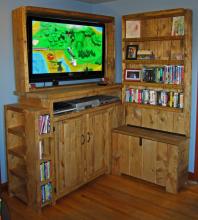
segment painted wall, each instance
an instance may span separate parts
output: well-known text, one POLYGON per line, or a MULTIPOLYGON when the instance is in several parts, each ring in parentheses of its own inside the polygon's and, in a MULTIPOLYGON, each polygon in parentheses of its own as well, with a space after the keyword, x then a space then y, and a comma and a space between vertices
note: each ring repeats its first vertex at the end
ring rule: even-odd
POLYGON ((92 5, 86 3, 82 3, 70 0, 11 0, 0 0, 0 158, 2 182, 4 182, 7 180, 6 169, 6 156, 5 152, 4 123, 4 114, 3 105, 13 103, 17 101, 17 97, 13 95, 13 91, 15 91, 14 63, 13 59, 12 36, 12 32, 11 11, 16 7, 28 5, 33 6, 44 7, 77 11, 87 12, 91 12, 92 5))
POLYGON ((116 71, 117 81, 121 81, 121 71, 122 73, 121 65, 121 19, 122 15, 124 15, 141 12, 169 9, 178 8, 187 8, 192 9, 193 13, 193 39, 192 46, 193 44, 192 58, 193 56, 192 63, 192 99, 191 122, 191 136, 190 141, 189 164, 189 171, 193 172, 194 170, 195 141, 195 137, 196 133, 195 134, 196 124, 196 117, 197 83, 197 77, 198 67, 197 63, 198 51, 198 43, 197 39, 198 33, 198 7, 197 0, 155 0, 120 0, 113 2, 105 3, 93 6, 93 10, 95 13, 109 15, 116 17, 116 56, 117 54, 116 61, 116 71))

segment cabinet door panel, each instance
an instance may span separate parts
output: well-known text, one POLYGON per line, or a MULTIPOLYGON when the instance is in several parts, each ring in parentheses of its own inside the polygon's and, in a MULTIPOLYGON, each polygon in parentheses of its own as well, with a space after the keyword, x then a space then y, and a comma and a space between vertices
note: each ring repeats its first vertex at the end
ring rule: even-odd
POLYGON ((56 168, 57 188, 57 193, 62 193, 82 183, 83 182, 84 170, 83 161, 84 163, 83 153, 82 148, 83 150, 83 142, 85 142, 82 137, 83 125, 82 117, 72 119, 60 122, 55 125, 57 130, 56 135, 56 168))
POLYGON ((109 125, 108 120, 108 112, 100 112, 88 116, 87 131, 87 158, 86 156, 87 164, 87 177, 90 178, 96 175, 103 170, 105 170, 106 166, 105 161, 105 143, 106 135, 108 134, 107 129, 109 125))
POLYGON ((129 152, 130 162, 130 175, 135 176, 133 177, 141 178, 142 176, 142 146, 140 144, 141 140, 140 138, 132 137, 130 135, 129 140, 130 148, 129 152))
POLYGON ((120 173, 121 173, 125 174, 130 175, 130 145, 129 136, 125 135, 122 135, 118 134, 118 144, 120 151, 120 173))
POLYGON ((156 167, 156 163, 155 159, 157 144, 157 142, 149 140, 143 139, 143 155, 142 153, 143 161, 142 178, 145 180, 155 183, 156 181, 156 171, 155 173, 156 167))
POLYGON ((163 143, 157 142, 156 159, 156 184, 163 186, 165 186, 166 182, 167 170, 167 144, 163 143))

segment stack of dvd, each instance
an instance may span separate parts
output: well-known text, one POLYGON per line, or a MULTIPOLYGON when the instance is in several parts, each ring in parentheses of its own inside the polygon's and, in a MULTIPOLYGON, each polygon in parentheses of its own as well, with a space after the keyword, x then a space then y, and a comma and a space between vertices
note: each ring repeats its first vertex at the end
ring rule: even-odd
POLYGON ((184 106, 183 93, 181 92, 170 91, 160 90, 161 91, 157 90, 140 89, 128 88, 126 91, 126 102, 130 102, 134 103, 143 104, 158 105, 166 107, 181 108, 181 110, 184 106))
POLYGON ((182 65, 174 66, 176 65, 165 65, 167 66, 159 67, 154 67, 152 68, 148 67, 144 67, 142 70, 142 80, 146 82, 167 83, 165 84, 176 84, 178 85, 183 83, 184 77, 184 66, 182 65))

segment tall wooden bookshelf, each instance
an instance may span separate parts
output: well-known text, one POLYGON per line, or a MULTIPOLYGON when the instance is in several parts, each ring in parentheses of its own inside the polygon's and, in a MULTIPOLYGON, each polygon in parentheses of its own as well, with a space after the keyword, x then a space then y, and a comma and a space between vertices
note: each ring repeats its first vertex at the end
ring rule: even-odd
POLYGON ((192 70, 191 66, 192 52, 192 11, 185 9, 168 10, 126 15, 122 17, 122 81, 123 85, 122 92, 122 100, 126 110, 126 125, 113 130, 112 161, 112 172, 117 175, 126 174, 150 182, 160 185, 165 187, 166 191, 173 193, 177 193, 187 180, 188 168, 188 154, 190 131, 191 89, 191 82, 192 70))
POLYGON ((123 102, 125 103, 126 111, 126 123, 133 125, 187 135, 185 136, 190 137, 190 122, 191 90, 192 66, 191 68, 192 52, 192 11, 185 9, 174 9, 172 10, 168 10, 127 15, 122 17, 122 48, 123 94, 123 102), (155 104, 149 104, 148 100, 144 103, 143 97, 141 100, 127 100, 126 91, 131 90, 138 91, 143 96, 143 91, 149 92, 151 90, 155 92, 156 97, 159 93, 161 96, 161 91, 165 92, 166 97, 172 91, 172 95, 171 99, 177 98, 176 96, 181 94, 184 105, 173 107, 173 103, 169 103, 170 99, 163 105, 157 100, 155 104), (147 81, 143 79, 143 71, 153 68, 157 68, 162 70, 166 68, 171 68, 170 71, 174 72, 177 67, 182 67, 178 71, 183 71, 181 80, 177 81, 168 81, 166 79, 160 81, 156 79, 147 81), (126 50, 129 45, 138 45, 138 51, 145 51, 153 54, 149 57, 137 55, 136 59, 131 60, 126 58, 126 50), (141 79, 138 81, 129 80, 125 78, 125 70, 137 69, 141 71, 141 79), (183 26, 183 30, 176 33, 173 30, 178 28, 175 23, 178 18, 182 18, 184 23, 179 25, 183 26), (130 28, 134 28, 134 25, 138 30, 136 36, 130 28))

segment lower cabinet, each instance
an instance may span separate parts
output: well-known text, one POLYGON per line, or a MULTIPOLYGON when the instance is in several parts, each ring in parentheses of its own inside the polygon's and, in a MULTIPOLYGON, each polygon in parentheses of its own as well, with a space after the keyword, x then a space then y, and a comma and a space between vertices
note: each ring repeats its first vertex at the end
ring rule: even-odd
POLYGON ((121 126, 124 122, 124 118, 123 116, 124 112, 120 105, 108 108, 104 110, 98 110, 67 119, 55 122, 55 160, 56 182, 56 194, 58 198, 72 191, 81 185, 88 182, 93 179, 102 174, 110 172, 110 163, 111 129, 116 126, 121 126), (116 118, 118 118, 113 123, 112 120, 116 118), (123 120, 119 119, 123 117, 123 120))
POLYGON ((113 130, 112 139, 112 159, 113 157, 112 166, 112 173, 117 175, 124 174, 128 175, 148 181, 165 187, 168 192, 176 193, 180 187, 184 185, 187 179, 188 155, 188 139, 183 136, 143 128, 124 126, 113 130))

